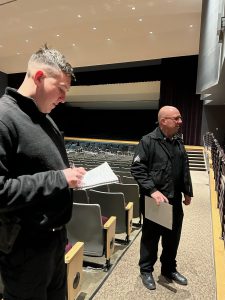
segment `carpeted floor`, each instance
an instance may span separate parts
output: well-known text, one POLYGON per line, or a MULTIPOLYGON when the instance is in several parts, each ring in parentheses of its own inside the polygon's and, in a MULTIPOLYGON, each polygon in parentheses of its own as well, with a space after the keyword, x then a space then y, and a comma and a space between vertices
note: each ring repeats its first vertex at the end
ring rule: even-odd
MULTIPOLYGON (((102 257, 89 257, 85 256, 84 259, 86 267, 83 268, 83 277, 81 285, 81 291, 77 299, 78 300, 84 300, 93 298, 95 294, 101 287, 104 282, 114 269, 119 260, 120 260, 132 244, 140 232, 140 227, 133 226, 133 229, 130 236, 130 242, 128 245, 122 244, 115 242, 114 252, 110 260, 111 264, 111 268, 107 272, 103 270, 101 265, 105 265, 106 260, 104 256, 102 257)), ((125 240, 126 234, 117 234, 116 237, 118 239, 125 240)), ((139 219, 134 219, 134 223, 138 223, 139 219)))
MULTIPOLYGON (((142 284, 139 274, 138 262, 139 258, 139 246, 141 234, 139 234, 133 243, 126 252, 108 277, 95 296, 90 298, 96 300, 101 300, 106 299, 110 300, 157 299, 164 300, 168 299, 179 300, 183 299, 200 300, 216 300, 216 289, 214 263, 211 212, 209 188, 209 177, 207 171, 191 171, 194 193, 194 197, 190 206, 184 206, 184 219, 182 235, 179 249, 177 257, 178 266, 178 270, 188 278, 189 285, 185 286, 181 286, 175 283, 167 283, 160 275, 160 265, 158 261, 155 266, 154 276, 157 283, 157 288, 153 291, 147 290, 142 284)), ((159 248, 159 253, 162 251, 159 248)))

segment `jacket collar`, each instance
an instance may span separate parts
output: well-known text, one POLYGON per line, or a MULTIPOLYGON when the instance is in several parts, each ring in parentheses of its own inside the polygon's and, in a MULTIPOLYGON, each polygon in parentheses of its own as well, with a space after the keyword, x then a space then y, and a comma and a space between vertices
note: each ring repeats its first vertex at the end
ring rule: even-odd
MULTIPOLYGON (((161 140, 165 140, 166 137, 165 136, 159 127, 158 126, 155 130, 150 133, 150 136, 154 139, 161 140)), ((182 142, 182 141, 181 137, 177 134, 176 133, 173 137, 173 139, 178 140, 176 141, 182 142)))
POLYGON ((7 87, 5 93, 7 95, 14 101, 17 102, 18 106, 26 113, 32 117, 39 118, 47 117, 45 116, 47 115, 41 112, 40 112, 37 106, 32 98, 26 97, 21 94, 17 92, 17 90, 13 88, 7 87))

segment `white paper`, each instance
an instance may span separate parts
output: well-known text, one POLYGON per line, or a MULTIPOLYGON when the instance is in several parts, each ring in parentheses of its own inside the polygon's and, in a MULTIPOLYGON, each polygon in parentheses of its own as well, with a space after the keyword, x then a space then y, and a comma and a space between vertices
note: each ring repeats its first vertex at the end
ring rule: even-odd
POLYGON ((154 222, 167 228, 172 230, 173 216, 172 207, 169 203, 163 202, 160 203, 160 205, 157 205, 154 199, 150 197, 146 196, 145 197, 145 217, 150 220, 154 222))
POLYGON ((118 178, 111 168, 107 162, 104 162, 104 163, 91 170, 88 171, 84 176, 80 187, 78 188, 81 189, 87 189, 102 185, 114 183, 118 183, 119 182, 118 178))

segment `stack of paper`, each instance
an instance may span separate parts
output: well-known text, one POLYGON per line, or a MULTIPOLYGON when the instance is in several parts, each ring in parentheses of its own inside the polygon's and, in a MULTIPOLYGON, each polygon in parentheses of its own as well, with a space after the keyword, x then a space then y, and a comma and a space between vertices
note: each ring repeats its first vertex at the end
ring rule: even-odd
POLYGON ((146 218, 156 223, 169 229, 172 229, 172 222, 173 216, 172 207, 169 203, 161 202, 160 205, 157 205, 154 199, 150 197, 146 196, 145 197, 145 218, 146 218))
POLYGON ((103 185, 107 184, 116 183, 119 181, 118 178, 111 168, 107 162, 104 163, 89 171, 84 175, 81 186, 80 185, 79 189, 89 189, 94 187, 103 185))

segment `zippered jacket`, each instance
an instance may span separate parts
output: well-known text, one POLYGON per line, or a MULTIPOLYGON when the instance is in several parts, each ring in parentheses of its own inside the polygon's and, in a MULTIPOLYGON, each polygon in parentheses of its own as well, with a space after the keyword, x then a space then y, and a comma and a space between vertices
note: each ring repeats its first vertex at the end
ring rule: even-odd
POLYGON ((69 188, 65 177, 62 170, 69 167, 69 165, 62 135, 53 120, 46 114, 40 112, 32 99, 23 96, 13 89, 7 88, 5 93, 0 100, 0 215, 15 217, 19 219, 21 224, 27 228, 33 228, 46 230, 64 225, 69 221, 72 211, 72 200, 69 188))
MULTIPOLYGON (((131 173, 139 185, 141 194, 149 196, 154 192, 158 190, 162 193, 168 198, 173 198, 175 194, 173 177, 171 156, 165 144, 164 136, 158 126, 154 131, 142 137, 136 149, 134 157, 131 168, 131 173)), ((182 140, 178 137, 174 137, 178 140, 180 151, 181 149, 183 160, 183 175, 180 180, 181 184, 179 187, 179 192, 182 192, 187 195, 192 197, 193 193, 191 180, 188 161, 188 157, 183 144, 182 140)))

